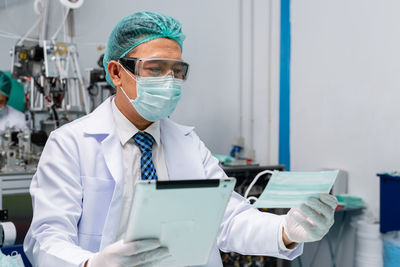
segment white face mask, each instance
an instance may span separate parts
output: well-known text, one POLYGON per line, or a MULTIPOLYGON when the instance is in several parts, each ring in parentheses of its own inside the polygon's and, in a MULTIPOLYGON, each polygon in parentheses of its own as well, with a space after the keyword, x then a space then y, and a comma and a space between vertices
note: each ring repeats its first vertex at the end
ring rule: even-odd
POLYGON ((176 79, 170 76, 158 77, 142 77, 134 78, 121 64, 121 66, 132 79, 136 80, 137 98, 133 100, 129 98, 123 88, 120 87, 122 91, 129 100, 137 112, 146 120, 154 122, 167 117, 174 111, 180 99, 183 81, 179 79, 176 79))

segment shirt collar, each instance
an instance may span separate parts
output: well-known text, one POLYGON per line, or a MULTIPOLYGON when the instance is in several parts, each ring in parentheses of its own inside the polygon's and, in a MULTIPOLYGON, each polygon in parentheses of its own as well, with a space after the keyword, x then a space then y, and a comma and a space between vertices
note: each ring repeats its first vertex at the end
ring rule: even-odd
MULTIPOLYGON (((135 125, 128 120, 121 112, 118 108, 115 103, 115 96, 112 101, 112 105, 113 115, 115 121, 117 134, 118 134, 120 141, 123 146, 139 131, 135 126, 135 125)), ((160 144, 160 123, 161 122, 157 121, 153 123, 147 128, 143 131, 152 135, 155 140, 157 144, 160 144)))

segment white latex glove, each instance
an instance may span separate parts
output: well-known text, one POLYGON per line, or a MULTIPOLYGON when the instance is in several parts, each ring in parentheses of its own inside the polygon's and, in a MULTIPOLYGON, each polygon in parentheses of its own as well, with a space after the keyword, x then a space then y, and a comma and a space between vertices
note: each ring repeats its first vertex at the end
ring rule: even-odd
POLYGON ((319 199, 312 197, 310 198, 298 208, 291 208, 285 217, 283 222, 284 232, 291 241, 299 243, 302 242, 311 242, 321 240, 328 231, 334 222, 334 214, 337 204, 337 200, 333 195, 325 194, 321 194, 319 199))
POLYGON ((118 241, 108 246, 101 251, 95 254, 88 262, 88 267, 119 267, 144 266, 155 266, 163 259, 170 255, 167 248, 161 247, 158 240, 150 239, 137 241, 124 243, 123 240, 118 241))

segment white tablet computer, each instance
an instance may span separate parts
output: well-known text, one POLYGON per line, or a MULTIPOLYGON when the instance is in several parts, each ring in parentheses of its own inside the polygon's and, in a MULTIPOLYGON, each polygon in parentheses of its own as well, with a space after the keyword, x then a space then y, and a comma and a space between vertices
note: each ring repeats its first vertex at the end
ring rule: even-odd
POLYGON ((209 256, 215 242, 219 227, 223 218, 224 213, 236 182, 236 178, 226 178, 222 179, 189 180, 167 181, 141 181, 136 184, 133 203, 128 224, 125 240, 130 241, 152 238, 160 240, 162 246, 167 247, 172 257, 162 266, 190 266, 207 264, 209 256))

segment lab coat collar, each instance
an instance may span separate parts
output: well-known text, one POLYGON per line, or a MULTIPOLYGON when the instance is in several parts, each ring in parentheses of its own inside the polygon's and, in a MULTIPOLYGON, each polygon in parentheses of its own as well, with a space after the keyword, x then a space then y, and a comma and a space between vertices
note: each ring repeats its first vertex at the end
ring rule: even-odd
POLYGON ((112 113, 112 103, 113 95, 107 99, 92 112, 88 115, 90 119, 85 121, 84 129, 84 133, 90 135, 95 135, 102 136, 104 140, 104 138, 115 131, 115 124, 114 119, 112 113))
MULTIPOLYGON (((101 144, 102 149, 106 164, 112 176, 117 184, 117 191, 119 191, 120 183, 123 178, 123 169, 120 164, 115 164, 115 162, 122 163, 122 149, 120 139, 118 136, 114 119, 112 108, 112 104, 113 96, 104 101, 101 105, 88 115, 89 119, 85 120, 83 132, 88 136, 92 136, 98 140, 101 144)), ((191 158, 191 154, 196 152, 189 149, 190 140, 186 137, 193 131, 194 127, 185 126, 178 124, 167 118, 160 121, 160 141, 163 145, 169 176, 171 179, 185 179, 182 177, 189 177, 179 170, 182 169, 183 162, 182 157, 187 159, 191 158), (185 151, 184 153, 189 153, 177 159, 174 153, 178 150, 185 151)))
POLYGON ((160 120, 161 136, 161 140, 163 136, 163 130, 165 133, 166 128, 174 128, 174 130, 178 130, 182 135, 186 136, 190 134, 194 129, 194 127, 181 125, 175 122, 168 118, 167 118, 160 120))
MULTIPOLYGON (((110 134, 115 132, 115 123, 114 118, 112 112, 112 103, 114 96, 112 96, 107 99, 92 112, 88 115, 91 119, 86 122, 84 131, 86 134, 103 136, 102 140, 110 134)), ((160 120, 160 124, 161 132, 163 127, 172 127, 178 130, 185 136, 189 135, 195 128, 191 126, 185 126, 174 122, 168 118, 164 119, 160 120)))
MULTIPOLYGON (((119 137, 120 141, 123 146, 130 140, 131 140, 134 135, 140 131, 136 126, 125 117, 118 108, 115 103, 115 97, 112 102, 113 115, 116 127, 116 130, 119 137)), ((160 142, 160 122, 156 121, 146 128, 144 131, 150 134, 154 139, 159 146, 160 142)))

